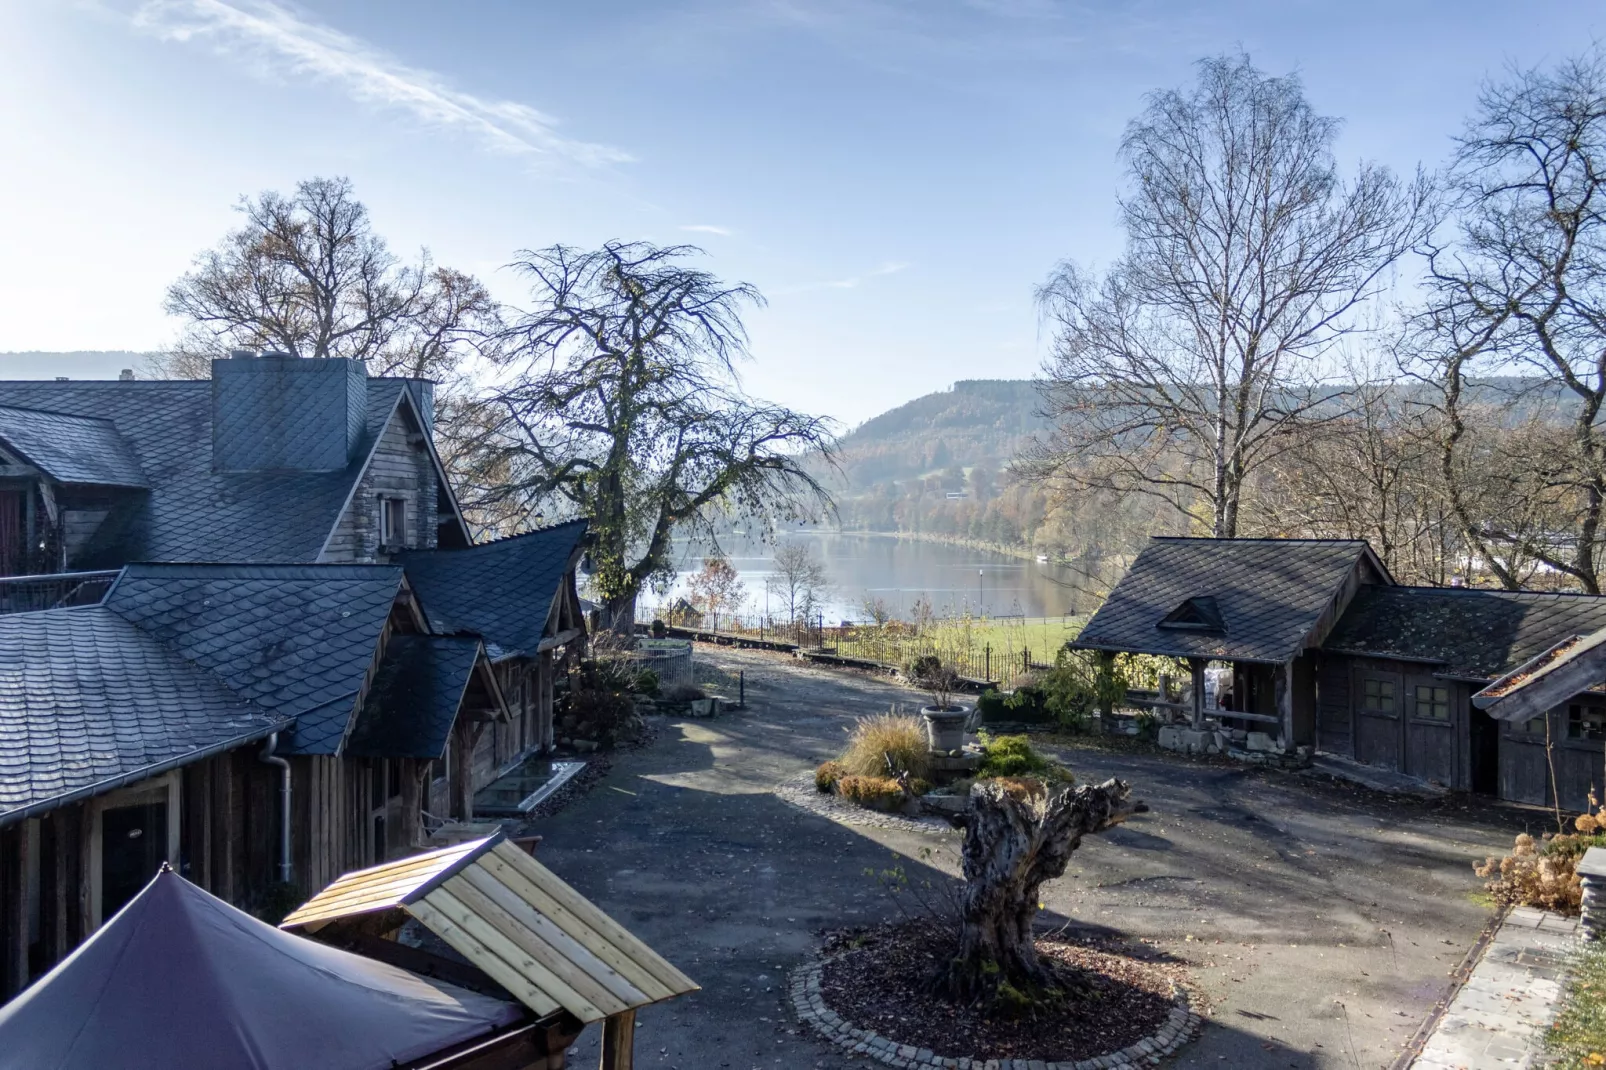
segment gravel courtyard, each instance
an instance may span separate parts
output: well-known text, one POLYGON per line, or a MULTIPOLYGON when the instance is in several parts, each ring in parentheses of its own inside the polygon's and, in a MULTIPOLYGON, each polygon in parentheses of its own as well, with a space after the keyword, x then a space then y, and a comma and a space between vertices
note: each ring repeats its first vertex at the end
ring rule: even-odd
MULTIPOLYGON (((1064 878, 1046 886, 1044 923, 1100 928, 1145 941, 1189 964, 1210 1011, 1201 1039, 1182 1049, 1170 1065, 1224 1068, 1388 1068, 1446 990, 1448 979, 1490 917, 1469 861, 1509 844, 1512 834, 1543 818, 1462 800, 1422 801, 1383 796, 1322 779, 1149 754, 1071 746, 1055 751, 1085 781, 1117 776, 1130 780, 1153 812, 1084 845, 1064 878)), ((815 952, 821 931, 901 916, 873 872, 902 863, 912 882, 953 880, 958 834, 848 825, 800 809, 775 796, 776 785, 836 753, 856 716, 921 703, 921 695, 886 681, 803 666, 775 655, 698 647, 697 658, 731 674, 745 670, 748 708, 710 720, 664 721, 655 744, 620 756, 599 786, 541 825, 540 859, 703 984, 703 992, 641 1013, 636 1064, 644 1068, 827 1068, 870 1065, 817 1041, 790 1013, 785 976, 815 952)), ((589 1030, 570 1065, 596 1065, 597 1030, 589 1030)))

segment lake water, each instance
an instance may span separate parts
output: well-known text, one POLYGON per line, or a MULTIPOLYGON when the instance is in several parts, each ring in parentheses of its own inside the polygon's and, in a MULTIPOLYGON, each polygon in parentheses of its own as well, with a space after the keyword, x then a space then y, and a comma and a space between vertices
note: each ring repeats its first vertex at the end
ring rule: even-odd
MULTIPOLYGON (((979 612, 987 616, 1022 615, 1030 617, 1058 616, 1088 611, 1094 603, 1074 585, 1075 574, 1063 566, 1020 559, 987 551, 889 536, 819 532, 789 532, 778 537, 808 544, 825 567, 831 587, 823 600, 826 624, 867 619, 863 607, 866 598, 880 598, 895 615, 907 619, 912 604, 924 597, 940 616, 979 612)), ((722 539, 722 548, 741 577, 747 592, 746 614, 757 615, 765 611, 765 584, 773 573, 772 548, 757 539, 722 539)), ((684 593, 688 577, 701 569, 706 548, 684 544, 676 546, 678 572, 674 586, 663 602, 672 602, 684 593)), ((772 592, 769 608, 772 615, 785 612, 780 598, 772 592)), ((643 606, 660 604, 656 594, 643 594, 643 606)))

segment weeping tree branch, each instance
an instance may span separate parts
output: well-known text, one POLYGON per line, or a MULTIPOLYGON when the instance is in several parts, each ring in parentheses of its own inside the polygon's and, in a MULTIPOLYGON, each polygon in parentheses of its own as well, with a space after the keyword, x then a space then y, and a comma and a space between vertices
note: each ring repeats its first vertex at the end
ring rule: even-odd
POLYGON ((733 513, 760 520, 814 516, 831 509, 830 495, 802 462, 808 452, 832 456, 835 444, 827 420, 754 399, 743 390, 737 368, 748 355, 742 308, 762 304, 762 296, 747 284, 729 284, 684 262, 699 249, 614 242, 590 252, 563 246, 524 252, 514 266, 530 282, 534 302, 501 334, 500 383, 476 397, 447 453, 463 485, 465 504, 491 526, 516 528, 537 510, 591 517, 593 582, 620 629, 632 626, 635 599, 643 587, 672 573, 671 539, 695 533, 714 545, 716 517, 733 513))

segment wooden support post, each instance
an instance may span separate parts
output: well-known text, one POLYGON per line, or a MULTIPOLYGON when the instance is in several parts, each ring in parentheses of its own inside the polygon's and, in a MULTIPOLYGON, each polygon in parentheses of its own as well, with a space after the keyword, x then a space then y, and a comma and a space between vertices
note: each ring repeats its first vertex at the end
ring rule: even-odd
POLYGON ((1205 702, 1205 676, 1206 660, 1199 658, 1189 658, 1188 663, 1190 668, 1192 684, 1191 705, 1191 727, 1196 730, 1203 729, 1205 702))
POLYGON ((535 703, 537 730, 535 734, 541 752, 550 752, 556 739, 553 721, 554 656, 550 649, 539 654, 535 685, 535 703))
POLYGON ((600 1070, 633 1070, 633 1041, 635 1026, 635 1010, 631 1009, 609 1017, 604 1020, 600 1070))
POLYGON ((4 854, 0 868, 4 875, 4 884, 0 899, 4 904, 3 931, 4 962, 0 966, 4 974, 0 979, 0 995, 9 996, 21 991, 29 980, 28 882, 29 860, 28 856, 29 840, 26 821, 12 825, 0 838, 0 849, 4 854))
POLYGON ((71 950, 72 942, 69 932, 69 912, 76 907, 76 901, 69 898, 67 890, 71 877, 69 853, 76 850, 76 808, 62 808, 51 812, 48 818, 52 829, 52 943, 50 950, 50 963, 59 962, 71 950))
POLYGON ((1106 731, 1112 723, 1114 702, 1113 688, 1109 685, 1113 677, 1115 654, 1105 651, 1100 651, 1097 656, 1098 670, 1099 716, 1106 731))
POLYGON ((1284 753, 1292 753, 1295 747, 1295 738, 1293 712, 1293 686, 1294 664, 1291 660, 1280 665, 1275 673, 1275 693, 1277 712, 1281 726, 1284 753))

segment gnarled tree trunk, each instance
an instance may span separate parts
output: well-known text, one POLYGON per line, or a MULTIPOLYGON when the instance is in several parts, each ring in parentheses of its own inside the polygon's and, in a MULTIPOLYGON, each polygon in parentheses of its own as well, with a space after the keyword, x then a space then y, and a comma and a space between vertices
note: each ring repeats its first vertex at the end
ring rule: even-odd
POLYGON ((985 781, 974 786, 965 825, 963 872, 966 883, 961 905, 962 930, 959 951, 936 978, 936 990, 956 1000, 1014 1004, 1039 1001, 1054 979, 1037 957, 1033 941, 1033 922, 1038 910, 1040 885, 1062 875, 1084 835, 1102 832, 1147 807, 1130 798, 1130 785, 1115 778, 1095 786, 1084 786, 1050 795, 1035 781, 985 781))

